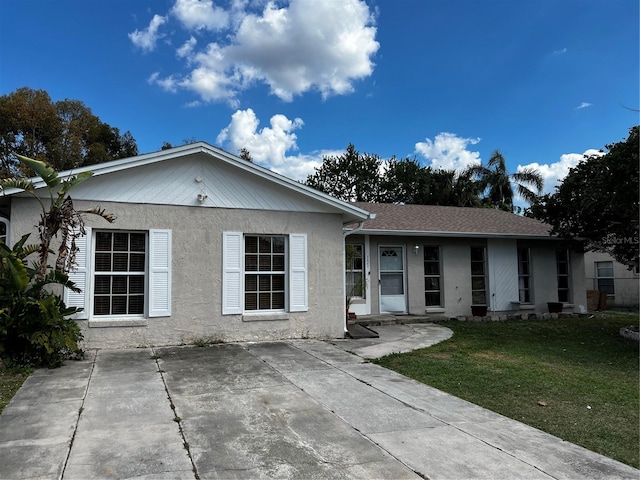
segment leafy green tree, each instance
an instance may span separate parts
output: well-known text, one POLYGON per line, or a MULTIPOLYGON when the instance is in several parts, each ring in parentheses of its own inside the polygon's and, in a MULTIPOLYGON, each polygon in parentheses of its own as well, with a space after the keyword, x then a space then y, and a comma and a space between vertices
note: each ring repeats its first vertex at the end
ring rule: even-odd
POLYGON ((345 201, 376 202, 380 201, 381 195, 381 178, 382 160, 377 155, 361 154, 356 150, 353 144, 349 144, 345 153, 339 156, 328 156, 323 158, 323 164, 312 174, 308 175, 306 185, 345 201))
POLYGON ((239 151, 239 157, 244 160, 252 163, 253 161, 253 159, 250 152, 247 148, 241 148, 239 151))
POLYGON ((461 172, 451 169, 440 169, 432 171, 430 186, 430 197, 423 203, 428 204, 446 206, 477 207, 482 204, 479 197, 480 189, 480 185, 474 178, 473 170, 467 168, 461 172))
POLYGON ((483 200, 486 205, 510 212, 514 212, 514 188, 518 195, 531 204, 541 192, 544 182, 542 177, 538 171, 530 168, 514 173, 508 173, 504 156, 499 150, 495 150, 490 157, 486 166, 482 165, 471 167, 471 171, 478 177, 479 187, 485 194, 483 200))
POLYGON ((57 170, 65 170, 138 155, 136 142, 130 132, 121 133, 118 129, 103 122, 96 116, 81 101, 66 99, 54 103, 46 91, 23 87, 10 94, 0 96, 0 177, 30 176, 34 173, 18 161, 16 154, 39 160, 47 161, 57 170))
POLYGON ((60 285, 78 292, 73 282, 69 281, 68 272, 74 267, 77 248, 74 240, 85 232, 83 215, 92 214, 100 216, 109 222, 114 222, 114 217, 97 208, 86 210, 75 210, 69 192, 72 188, 91 177, 93 172, 87 172, 61 179, 55 170, 43 162, 18 155, 18 159, 37 174, 45 184, 48 194, 49 206, 38 194, 32 180, 21 178, 11 178, 0 181, 0 190, 20 189, 32 195, 42 208, 38 224, 39 244, 26 245, 27 234, 11 249, 0 240, 0 354, 15 362, 51 366, 58 366, 67 355, 78 351, 78 343, 82 338, 78 325, 68 317, 79 310, 66 307, 60 295, 50 289, 50 285, 60 285), (49 265, 52 241, 60 235, 55 268, 49 265), (35 253, 39 257, 29 265, 26 258, 35 253))
POLYGON ((430 189, 430 184, 429 186, 431 171, 429 167, 422 167, 416 159, 399 159, 392 157, 386 164, 381 184, 384 197, 380 200, 386 203, 395 203, 420 204, 424 203, 430 189))
POLYGON ((607 154, 586 156, 576 167, 571 169, 560 186, 556 187, 555 193, 545 195, 532 204, 529 215, 542 220, 551 225, 554 233, 572 242, 581 244, 585 249, 608 252, 619 262, 631 267, 638 266, 639 230, 638 214, 639 210, 639 132, 640 126, 633 126, 626 140, 606 146, 607 154))
POLYGON ((34 90, 27 88, 22 88, 9 95, 0 96, 0 178, 20 174, 19 163, 15 154, 19 154, 38 159, 44 159, 50 150, 55 150, 56 139, 60 137, 62 129, 55 107, 46 91, 40 90, 34 90))

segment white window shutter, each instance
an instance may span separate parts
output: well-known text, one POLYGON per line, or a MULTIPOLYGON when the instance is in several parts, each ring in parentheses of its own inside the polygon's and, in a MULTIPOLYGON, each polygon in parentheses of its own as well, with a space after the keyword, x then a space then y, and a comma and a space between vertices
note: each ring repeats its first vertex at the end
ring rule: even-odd
POLYGON ((164 317, 171 316, 171 230, 159 229, 149 230, 149 302, 148 313, 149 317, 164 317))
POLYGON ((243 234, 240 232, 223 232, 223 244, 222 261, 223 267, 222 290, 222 314, 242 314, 242 244, 243 234))
POLYGON ((289 282, 290 286, 289 299, 290 306, 289 310, 292 312, 308 310, 308 290, 307 259, 307 234, 291 234, 289 238, 289 282))
POLYGON ((89 290, 90 284, 89 280, 91 255, 91 228, 85 227, 86 235, 75 238, 75 243, 78 250, 75 257, 76 263, 76 268, 68 274, 70 279, 82 292, 76 293, 64 287, 63 300, 67 307, 74 307, 84 309, 71 317, 75 319, 89 319, 89 290))

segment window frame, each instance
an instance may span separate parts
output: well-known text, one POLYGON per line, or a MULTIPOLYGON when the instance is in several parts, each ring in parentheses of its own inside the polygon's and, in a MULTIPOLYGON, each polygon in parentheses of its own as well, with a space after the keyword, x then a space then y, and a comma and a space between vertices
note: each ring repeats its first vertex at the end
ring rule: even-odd
POLYGON ((526 247, 518 247, 517 250, 518 278, 518 296, 520 304, 534 304, 533 285, 533 273, 531 269, 531 256, 530 249, 526 247), (520 256, 524 254, 524 259, 520 256))
MULTIPOLYGON (((95 320, 119 318, 145 318, 148 316, 150 283, 150 250, 149 231, 139 230, 120 230, 94 229, 91 241, 91 260, 92 268, 90 273, 91 283, 89 298, 89 303, 90 317, 95 320), (128 234, 128 243, 130 246, 131 234, 140 234, 144 235, 144 271, 124 270, 117 270, 103 271, 97 269, 97 255, 101 253, 97 248, 98 235, 108 233, 112 235, 112 244, 114 234, 128 234), (138 294, 134 294, 135 296, 142 297, 142 312, 130 313, 113 313, 113 308, 111 305, 109 314, 102 314, 96 313, 96 296, 106 296, 106 294, 96 293, 96 289, 99 277, 110 277, 112 278, 121 276, 132 277, 143 277, 142 285, 143 289, 142 295, 138 294)), ((117 294, 110 293, 110 297, 117 296, 117 294)), ((130 295, 127 287, 127 299, 130 295)), ((131 253, 131 250, 127 250, 126 253, 131 253)), ((110 253, 117 251, 112 249, 110 253)))
POLYGON ((615 296, 615 281, 614 262, 609 260, 607 261, 594 261, 594 276, 595 286, 596 290, 601 291, 607 292, 607 296, 611 297, 615 296), (604 268, 604 264, 608 264, 611 266, 606 268, 611 270, 611 275, 605 275, 607 276, 600 275, 600 270, 599 266, 602 265, 604 268), (610 290, 601 288, 601 281, 610 279, 610 290))
POLYGON ((570 251, 567 249, 556 249, 557 289, 558 301, 562 303, 572 303, 571 274, 571 262, 570 251), (564 265, 565 273, 561 273, 561 265, 564 265), (561 283, 566 283, 567 287, 561 286, 561 283), (564 258, 560 258, 561 254, 564 258), (567 279, 565 280, 561 281, 561 279, 567 279))
POLYGON ((9 245, 7 244, 8 241, 10 237, 10 221, 8 218, 0 216, 0 224, 3 224, 5 228, 5 232, 4 235, 0 235, 0 240, 4 240, 5 244, 9 245))
POLYGON ((350 243, 345 245, 345 284, 347 296, 353 299, 357 299, 366 300, 365 262, 365 247, 364 243, 350 243), (348 280, 350 274, 359 274, 360 295, 356 294, 356 290, 358 282, 354 283, 352 288, 348 280), (351 248, 358 250, 359 248, 359 253, 353 256, 349 255, 348 250, 351 248), (360 259, 360 268, 356 268, 354 264, 356 259, 360 259), (351 259, 351 265, 348 264, 351 259))
POLYGON ((244 234, 242 239, 243 255, 242 275, 243 283, 243 288, 242 297, 243 303, 242 308, 244 313, 252 314, 261 313, 281 313, 287 311, 289 288, 288 264, 289 250, 289 241, 287 235, 277 234, 244 234), (266 294, 264 293, 269 292, 271 299, 269 303, 273 307, 273 297, 274 293, 282 293, 282 308, 264 308, 260 308, 260 296, 266 294), (269 276, 271 289, 267 290, 260 290, 260 276, 269 276), (247 294, 256 294, 256 309, 251 309, 247 308, 247 294), (270 238, 270 252, 260 252, 260 241, 265 238, 270 238), (256 244, 257 252, 247 252, 247 240, 250 238, 257 238, 256 244), (267 256, 272 260, 270 262, 271 270, 260 270, 260 258, 267 258, 267 256), (256 276, 256 290, 247 292, 247 284, 249 276, 256 276), (256 270, 247 270, 247 257, 256 255, 256 270), (281 238, 283 241, 283 252, 274 252, 274 246, 273 239, 281 238), (282 276, 282 290, 273 290, 273 281, 275 276, 282 276), (274 258, 282 256, 283 263, 282 270, 273 270, 274 258))
POLYGON ((474 305, 488 305, 487 296, 488 292, 487 263, 487 247, 483 245, 471 245, 470 250, 471 283, 471 303, 474 305), (474 289, 474 278, 482 278, 483 282, 483 289, 474 289), (480 303, 474 301, 474 295, 478 292, 484 292, 484 302, 480 303), (473 249, 479 249, 482 254, 482 261, 474 260, 473 249), (474 264, 482 264, 482 274, 474 274, 474 270, 473 268, 474 264))
POLYGON ((443 293, 442 284, 443 278, 441 246, 437 245, 423 245, 423 272, 424 276, 425 302, 425 308, 434 307, 443 307, 443 293), (438 289, 427 289, 427 279, 437 279, 438 289), (437 274, 427 273, 427 265, 428 263, 432 265, 437 265, 437 274), (429 294, 435 294, 436 292, 438 296, 438 303, 430 303, 427 301, 429 294), (427 254, 427 250, 432 250, 436 252, 436 260, 427 260, 426 256, 427 254))

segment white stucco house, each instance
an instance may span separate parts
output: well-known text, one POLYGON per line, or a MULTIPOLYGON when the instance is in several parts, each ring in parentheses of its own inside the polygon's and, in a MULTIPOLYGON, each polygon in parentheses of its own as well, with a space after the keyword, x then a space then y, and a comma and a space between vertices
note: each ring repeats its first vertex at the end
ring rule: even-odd
MULTIPOLYGON (((583 255, 564 250, 542 223, 497 210, 407 205, 349 204, 202 142, 61 173, 62 177, 89 170, 95 175, 71 191, 77 210, 99 206, 117 218, 113 225, 96 216, 86 216, 86 235, 79 239, 78 269, 70 275, 83 293, 64 292, 66 304, 84 309, 77 317, 88 349, 177 344, 198 341, 238 341, 295 338, 342 338, 346 329, 345 311, 347 295, 357 315, 388 313, 400 314, 469 315, 471 304, 485 304, 490 311, 547 311, 547 301, 562 301, 565 311, 577 311, 585 302, 583 255)), ((40 211, 36 199, 16 189, 0 195, 0 235, 11 245, 27 232, 34 232, 40 211)))
MULTIPOLYGON (((62 173, 62 176, 90 169, 95 175, 71 191, 77 210, 98 206, 117 217, 113 225, 96 216, 86 216, 87 234, 79 241, 78 268, 70 277, 84 291, 79 295, 65 290, 66 304, 84 308, 78 317, 87 347, 122 347, 175 344, 206 340, 230 341, 305 337, 336 338, 344 335, 343 225, 369 218, 367 212, 202 142, 62 173)), ((29 231, 36 240, 35 226, 41 212, 35 199, 21 191, 7 191, 0 199, 0 209, 10 246, 29 231)))

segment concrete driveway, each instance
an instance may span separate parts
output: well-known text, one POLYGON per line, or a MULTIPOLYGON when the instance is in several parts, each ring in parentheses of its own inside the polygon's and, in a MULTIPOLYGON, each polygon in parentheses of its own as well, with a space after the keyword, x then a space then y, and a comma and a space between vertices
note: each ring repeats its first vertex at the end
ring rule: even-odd
MULTIPOLYGON (((350 352, 363 347, 372 356, 372 342, 298 340, 277 342, 91 351, 85 360, 54 370, 39 370, 30 377, 0 417, 0 479, 98 479, 320 478, 459 479, 602 479, 639 478, 640 471, 491 412, 377 366, 350 352)), ((380 327, 379 346, 396 341, 418 345, 437 333, 437 327, 407 326, 380 327)))

